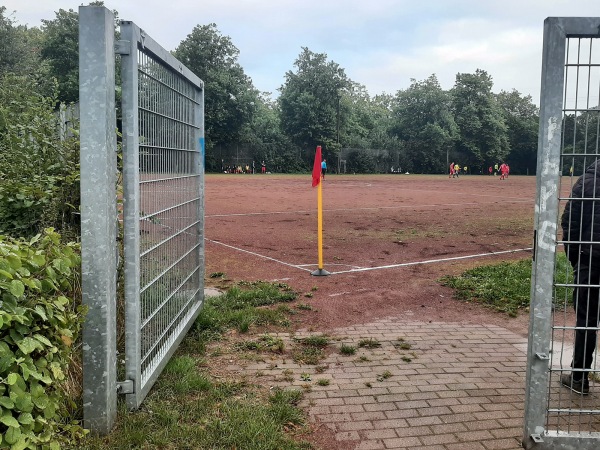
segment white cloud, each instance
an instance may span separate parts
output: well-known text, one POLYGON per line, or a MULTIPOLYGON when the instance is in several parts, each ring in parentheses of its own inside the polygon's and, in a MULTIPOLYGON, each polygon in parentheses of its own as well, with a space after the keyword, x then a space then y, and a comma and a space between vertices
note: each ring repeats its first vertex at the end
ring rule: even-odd
MULTIPOLYGON (((285 72, 293 69, 293 63, 304 46, 315 52, 323 53, 339 64, 354 81, 364 84, 372 95, 382 92, 394 93, 409 86, 411 78, 422 80, 435 72, 444 88, 451 88, 457 73, 474 72, 478 67, 486 71, 494 78, 494 91, 515 89, 538 100, 540 80, 543 22, 547 16, 600 16, 597 0, 506 0, 502 2, 473 0, 442 0, 417 2, 413 0, 380 0, 368 2, 361 0, 215 0, 104 0, 108 8, 118 10, 120 18, 133 21, 168 50, 174 49, 196 26, 214 22, 223 35, 229 36, 240 51, 240 62, 259 90, 275 92, 283 84, 285 72)), ((58 8, 77 10, 81 0, 3 0, 8 11, 17 10, 16 20, 37 27, 42 19, 53 19, 58 8)))

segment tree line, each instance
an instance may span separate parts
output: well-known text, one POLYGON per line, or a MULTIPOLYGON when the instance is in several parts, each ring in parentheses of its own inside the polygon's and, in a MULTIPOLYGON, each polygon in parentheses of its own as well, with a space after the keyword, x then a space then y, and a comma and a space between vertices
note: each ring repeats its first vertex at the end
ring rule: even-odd
MULTIPOLYGON (((388 170, 394 166, 413 173, 445 173, 451 160, 469 167, 471 173, 486 173, 488 166, 506 161, 514 174, 535 174, 539 112, 530 95, 523 95, 516 90, 493 93, 493 77, 481 68, 472 73, 457 73, 452 89, 442 89, 435 73, 423 80, 412 79, 409 87, 392 94, 370 94, 365 86, 347 76, 343 67, 328 58, 327 53, 316 53, 304 46, 286 75, 275 99, 273 93, 259 91, 239 63, 239 51, 230 38, 222 34, 215 23, 196 26, 172 53, 205 82, 206 171, 221 171, 224 165, 239 162, 241 153, 245 163, 265 161, 270 170, 297 172, 310 170, 315 147, 320 144, 328 161, 334 162, 342 155, 347 155, 346 170, 359 173, 388 170)), ((41 27, 28 27, 17 23, 4 7, 0 7, 0 42, 4 43, 0 57, 0 75, 14 74, 32 78, 40 93, 50 95, 56 90, 56 101, 65 103, 78 102, 78 15, 77 11, 60 9, 53 19, 42 20, 41 27)), ((93 2, 89 4, 101 6, 104 2, 93 2)))

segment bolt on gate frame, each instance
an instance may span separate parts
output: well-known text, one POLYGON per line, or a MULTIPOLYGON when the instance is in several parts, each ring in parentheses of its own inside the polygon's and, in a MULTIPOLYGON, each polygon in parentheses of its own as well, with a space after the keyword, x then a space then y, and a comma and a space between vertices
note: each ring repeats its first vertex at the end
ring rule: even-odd
MULTIPOLYGON (((591 292, 599 285, 579 284, 579 278, 574 276, 562 250, 564 244, 589 245, 593 243, 562 236, 560 225, 561 214, 571 197, 571 190, 576 181, 590 165, 600 158, 600 18, 546 18, 544 30, 537 171, 537 193, 535 209, 534 246, 531 287, 531 300, 523 447, 530 449, 600 449, 600 364, 596 347, 592 368, 587 370, 590 380, 590 393, 586 396, 582 389, 577 393, 562 385, 560 379, 563 374, 570 374, 574 333, 579 330, 592 335, 598 330, 598 317, 593 317, 586 327, 576 327, 573 294, 584 288, 591 292)), ((600 207, 600 201, 593 199, 579 199, 592 209, 600 207)), ((597 297, 589 300, 599 302, 597 297)))
POLYGON ((98 433, 108 433, 115 421, 117 393, 125 394, 128 406, 135 409, 139 406, 200 311, 204 297, 204 96, 202 81, 132 22, 121 21, 121 40, 115 43, 114 15, 105 7, 80 7, 81 202, 82 211, 82 296, 88 311, 83 331, 84 425, 98 433), (116 285, 118 265, 117 218, 120 213, 123 220, 125 311, 125 380, 117 381, 117 324, 116 285), (117 206, 117 162, 115 96, 115 53, 120 54, 122 79, 123 193, 122 212, 117 206))

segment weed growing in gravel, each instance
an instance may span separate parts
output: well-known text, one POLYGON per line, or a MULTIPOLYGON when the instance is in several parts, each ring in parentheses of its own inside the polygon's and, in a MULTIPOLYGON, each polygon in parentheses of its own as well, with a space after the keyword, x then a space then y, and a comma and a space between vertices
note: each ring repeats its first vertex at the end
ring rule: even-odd
POLYGON ((325 347, 329 344, 330 340, 329 336, 323 335, 316 335, 310 336, 303 338, 297 340, 304 345, 315 347, 325 347))
POLYGON ((381 343, 377 340, 372 338, 367 338, 369 339, 361 339, 358 344, 359 347, 370 348, 376 348, 381 347, 381 343))
POLYGON ((348 355, 346 356, 353 355, 356 353, 356 347, 352 346, 353 345, 342 344, 340 348, 340 353, 343 355, 348 355))

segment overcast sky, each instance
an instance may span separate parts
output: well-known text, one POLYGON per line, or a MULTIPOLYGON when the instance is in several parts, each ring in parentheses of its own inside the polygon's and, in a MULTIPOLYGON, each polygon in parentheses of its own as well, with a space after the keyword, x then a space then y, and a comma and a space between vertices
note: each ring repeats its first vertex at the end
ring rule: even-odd
MULTIPOLYGON (((294 70, 294 62, 304 46, 316 53, 325 53, 343 68, 352 80, 364 85, 372 96, 384 92, 392 94, 409 86, 412 78, 420 81, 435 73, 444 89, 452 88, 457 73, 472 73, 479 68, 487 71, 493 78, 495 91, 516 89, 524 95, 531 95, 536 105, 539 101, 543 22, 546 17, 600 17, 600 0, 319 0, 106 0, 105 5, 112 10, 117 10, 121 19, 133 21, 167 50, 174 50, 196 26, 214 23, 222 34, 229 37, 240 52, 239 62, 258 90, 272 92, 275 98, 287 71, 294 70)), ((42 19, 54 19, 58 9, 77 9, 82 0, 0 0, 18 23, 40 27, 42 19)))

